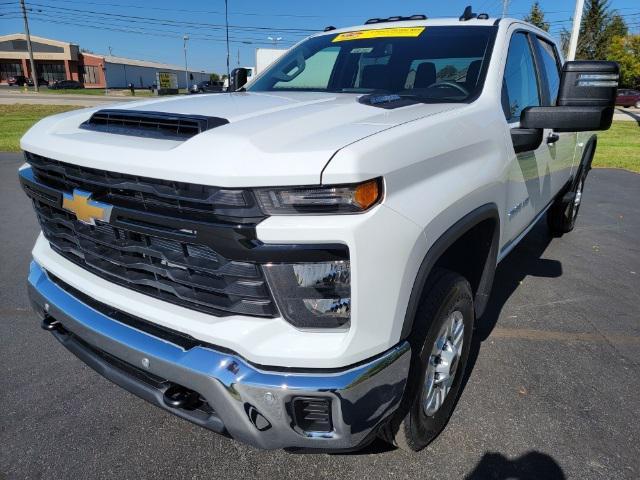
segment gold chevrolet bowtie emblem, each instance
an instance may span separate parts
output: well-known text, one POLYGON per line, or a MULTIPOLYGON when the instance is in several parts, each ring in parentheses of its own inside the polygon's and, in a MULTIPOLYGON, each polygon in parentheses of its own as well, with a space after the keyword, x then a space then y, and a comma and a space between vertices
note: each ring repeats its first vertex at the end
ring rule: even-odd
POLYGON ((63 199, 62 208, 75 214, 77 219, 85 224, 95 225, 95 219, 104 222, 109 222, 112 206, 110 205, 91 200, 91 193, 81 190, 75 189, 72 194, 63 193, 63 199))

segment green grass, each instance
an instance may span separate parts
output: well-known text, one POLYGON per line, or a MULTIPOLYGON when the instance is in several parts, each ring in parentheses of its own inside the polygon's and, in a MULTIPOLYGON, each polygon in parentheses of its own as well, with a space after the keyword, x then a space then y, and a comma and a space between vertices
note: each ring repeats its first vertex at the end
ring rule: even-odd
POLYGON ((640 125, 634 121, 615 121, 610 130, 598 133, 598 141, 595 158, 592 165, 597 168, 618 168, 640 173, 640 125))
POLYGON ((46 105, 35 105, 16 104, 12 105, 0 105, 0 132, 0 151, 19 151, 19 141, 22 136, 34 123, 43 118, 50 115, 80 108, 76 106, 46 105))

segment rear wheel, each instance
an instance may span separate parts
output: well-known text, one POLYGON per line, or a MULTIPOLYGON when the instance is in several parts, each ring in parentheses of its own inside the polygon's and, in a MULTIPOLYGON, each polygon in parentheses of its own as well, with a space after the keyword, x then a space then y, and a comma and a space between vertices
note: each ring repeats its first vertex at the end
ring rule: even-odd
POLYGON ((400 413, 403 417, 397 418, 389 424, 384 436, 386 440, 407 451, 419 451, 433 441, 444 427, 449 419, 455 405, 463 378, 469 353, 474 320, 473 299, 469 283, 461 276, 453 272, 439 269, 435 274, 436 278, 427 288, 413 325, 422 325, 426 333, 419 352, 414 358, 408 380, 406 406, 400 413))
POLYGON ((587 174, 586 169, 582 169, 580 176, 576 184, 571 191, 556 200, 549 210, 547 216, 547 222, 550 230, 553 235, 560 236, 573 230, 578 215, 582 200, 584 186, 587 174))

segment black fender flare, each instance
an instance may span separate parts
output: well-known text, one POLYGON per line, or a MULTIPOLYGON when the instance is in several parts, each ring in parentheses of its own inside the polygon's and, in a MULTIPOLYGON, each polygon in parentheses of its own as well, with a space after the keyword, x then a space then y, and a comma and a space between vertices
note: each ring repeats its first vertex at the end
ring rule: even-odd
POLYGON ((590 137, 585 146, 582 155, 580 162, 576 170, 576 173, 573 178, 571 184, 572 189, 577 186, 578 179, 580 178, 582 171, 586 169, 587 174, 592 168, 592 162, 595 155, 597 144, 597 135, 595 134, 590 137))
POLYGON ((488 203, 477 208, 467 214, 448 229, 430 247, 423 260, 414 281, 407 308, 401 333, 401 340, 407 339, 413 331, 415 317, 427 281, 435 265, 446 250, 471 229, 486 220, 494 220, 495 224, 490 249, 484 264, 483 270, 474 300, 474 306, 476 317, 480 317, 484 311, 488 302, 497 263, 500 233, 500 218, 497 205, 493 203, 488 203))

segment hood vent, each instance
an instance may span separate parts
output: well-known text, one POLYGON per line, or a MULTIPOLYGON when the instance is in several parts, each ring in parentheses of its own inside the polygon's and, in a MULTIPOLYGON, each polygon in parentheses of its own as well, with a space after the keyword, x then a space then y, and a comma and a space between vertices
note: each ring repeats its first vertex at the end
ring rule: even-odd
POLYGON ((167 113, 161 112, 128 110, 108 109, 103 109, 96 112, 86 121, 79 126, 83 129, 121 135, 183 141, 203 132, 229 123, 227 119, 216 117, 167 113))

